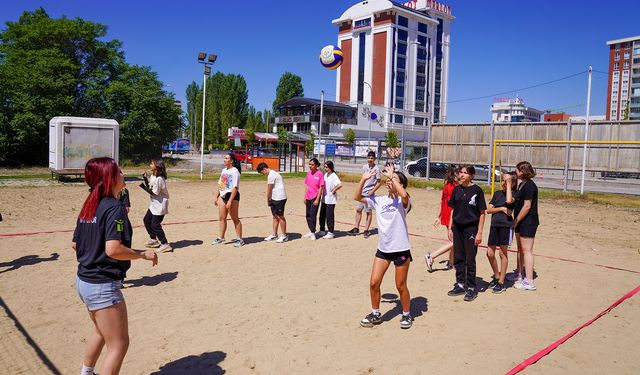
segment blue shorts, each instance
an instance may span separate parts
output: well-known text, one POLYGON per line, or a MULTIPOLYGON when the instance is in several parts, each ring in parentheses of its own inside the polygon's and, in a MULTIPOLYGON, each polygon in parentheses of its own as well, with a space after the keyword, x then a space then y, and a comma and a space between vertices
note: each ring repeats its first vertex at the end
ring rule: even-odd
POLYGON ((77 277, 76 280, 76 289, 82 301, 87 307, 88 311, 95 311, 109 307, 121 302, 124 302, 124 297, 121 291, 122 285, 122 281, 114 281, 98 284, 89 283, 84 281, 77 277))

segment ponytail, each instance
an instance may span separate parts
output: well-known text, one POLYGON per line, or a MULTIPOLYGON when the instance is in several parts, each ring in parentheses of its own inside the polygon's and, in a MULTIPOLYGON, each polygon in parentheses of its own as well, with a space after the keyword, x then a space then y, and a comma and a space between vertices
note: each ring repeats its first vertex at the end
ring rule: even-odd
POLYGON ((239 174, 241 174, 241 169, 242 167, 240 162, 235 156, 233 153, 228 153, 228 155, 232 161, 232 165, 238 170, 239 174))

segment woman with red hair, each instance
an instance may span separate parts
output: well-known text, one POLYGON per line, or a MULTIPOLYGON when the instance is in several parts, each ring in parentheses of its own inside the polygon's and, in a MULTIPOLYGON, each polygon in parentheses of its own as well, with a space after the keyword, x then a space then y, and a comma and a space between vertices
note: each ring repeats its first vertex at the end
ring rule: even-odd
POLYGON ((89 194, 82 207, 73 236, 72 248, 76 251, 78 266, 76 288, 81 299, 85 304, 95 328, 87 342, 84 354, 81 374, 94 374, 94 367, 105 343, 107 348, 107 353, 102 365, 100 374, 118 374, 129 345, 127 309, 121 290, 123 281, 132 259, 143 259, 151 261, 154 267, 157 263, 157 256, 153 250, 131 250, 132 230, 124 205, 117 197, 125 186, 124 177, 116 162, 108 157, 90 159, 86 164, 84 173, 85 181, 89 186, 89 194))

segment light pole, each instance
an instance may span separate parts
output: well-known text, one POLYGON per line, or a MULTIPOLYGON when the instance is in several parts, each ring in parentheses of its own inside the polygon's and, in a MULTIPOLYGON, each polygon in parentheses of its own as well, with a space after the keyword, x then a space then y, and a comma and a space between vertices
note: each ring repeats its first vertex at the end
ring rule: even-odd
POLYGON ((318 158, 320 161, 321 149, 321 141, 322 137, 321 132, 322 128, 323 116, 324 96, 324 90, 321 90, 320 114, 318 130, 318 158))
POLYGON ((372 103, 372 89, 371 85, 367 82, 363 80, 363 84, 367 85, 369 87, 370 91, 370 98, 368 116, 368 123, 369 127, 368 132, 368 138, 367 151, 371 151, 370 145, 371 139, 371 123, 372 103))
POLYGON ((198 55, 198 62, 204 65, 203 84, 203 106, 201 140, 201 149, 200 172, 200 179, 203 180, 203 172, 204 138, 206 102, 206 81, 207 77, 211 74, 211 67, 208 65, 212 65, 217 59, 217 55, 213 54, 209 54, 207 57, 207 53, 201 52, 198 55))

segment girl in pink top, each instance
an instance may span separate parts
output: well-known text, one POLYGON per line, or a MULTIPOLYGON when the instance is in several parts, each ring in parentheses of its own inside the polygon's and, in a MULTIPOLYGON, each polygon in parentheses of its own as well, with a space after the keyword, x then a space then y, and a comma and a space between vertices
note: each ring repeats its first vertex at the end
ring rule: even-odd
MULTIPOLYGON (((451 209, 448 205, 448 203, 454 188, 458 185, 457 178, 457 174, 453 166, 449 166, 447 169, 444 180, 445 180, 445 184, 442 190, 440 215, 434 221, 433 226, 437 227, 439 223, 448 228, 451 213, 451 209)), ((446 269, 451 269, 453 266, 453 252, 450 250, 454 247, 452 242, 447 242, 439 248, 433 253, 427 253, 425 256, 428 272, 433 272, 433 263, 435 258, 449 251, 449 258, 446 269)))
POLYGON ((322 172, 317 168, 320 164, 316 158, 312 158, 309 163, 309 170, 304 181, 306 186, 304 201, 306 208, 306 219, 310 232, 304 235, 303 237, 308 238, 312 240, 316 239, 315 233, 317 216, 320 200, 322 196, 324 184, 324 177, 322 172))

